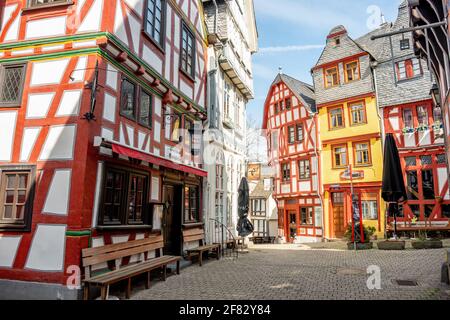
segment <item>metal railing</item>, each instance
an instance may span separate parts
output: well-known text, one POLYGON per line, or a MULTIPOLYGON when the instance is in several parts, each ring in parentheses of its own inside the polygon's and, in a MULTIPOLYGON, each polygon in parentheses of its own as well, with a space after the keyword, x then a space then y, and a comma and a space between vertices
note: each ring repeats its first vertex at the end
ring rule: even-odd
POLYGON ((238 243, 236 238, 228 227, 217 219, 210 218, 209 226, 208 230, 209 230, 208 240, 213 244, 219 244, 221 247, 221 253, 222 257, 231 257, 234 259, 238 259, 238 243))

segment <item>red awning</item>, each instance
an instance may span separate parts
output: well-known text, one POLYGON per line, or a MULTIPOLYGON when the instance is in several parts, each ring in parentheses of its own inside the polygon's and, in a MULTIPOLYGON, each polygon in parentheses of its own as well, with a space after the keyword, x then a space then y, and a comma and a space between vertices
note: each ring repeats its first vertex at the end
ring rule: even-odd
POLYGON ((185 172, 196 175, 202 177, 207 177, 207 173, 206 171, 189 166, 181 164, 176 163, 166 159, 148 154, 143 152, 120 145, 112 143, 112 151, 115 153, 130 157, 131 158, 149 162, 150 163, 160 166, 176 170, 185 172))

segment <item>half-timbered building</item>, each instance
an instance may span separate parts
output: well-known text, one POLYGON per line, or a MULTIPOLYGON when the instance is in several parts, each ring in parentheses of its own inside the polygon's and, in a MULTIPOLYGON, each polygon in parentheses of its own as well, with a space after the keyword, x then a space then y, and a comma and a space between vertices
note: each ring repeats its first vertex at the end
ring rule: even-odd
POLYGON ((280 73, 275 79, 271 86, 265 104, 262 130, 266 130, 268 145, 269 165, 275 168, 274 191, 273 196, 278 204, 279 235, 284 242, 311 242, 320 241, 323 235, 322 220, 322 208, 320 184, 320 161, 318 144, 318 120, 316 110, 315 92, 312 86, 280 73))
MULTIPOLYGON (((7 293, 9 298, 38 294, 39 298, 76 298, 78 290, 69 290, 66 283, 78 287, 81 248, 141 239, 155 233, 164 235, 166 252, 179 255, 192 244, 182 242, 182 229, 198 226, 202 219, 202 193, 203 179, 207 174, 200 165, 199 135, 205 115, 207 50, 201 2, 193 0, 5 0, 3 9, 0 38, 0 262, 1 294, 7 293)), ((116 261, 116 267, 138 260, 137 256, 116 261)))
MULTIPOLYGON (((393 23, 386 23, 358 41, 374 57, 373 70, 377 92, 378 104, 383 120, 383 134, 390 133, 394 134, 400 154, 407 194, 407 200, 400 208, 397 230, 444 229, 449 228, 450 210, 450 195, 449 191, 444 139, 444 133, 441 112, 435 108, 431 94, 434 78, 428 68, 426 60, 415 56, 412 32, 399 33, 392 36, 379 38, 372 40, 372 36, 390 34, 404 30, 409 27, 410 17, 409 10, 406 0, 399 7, 397 20, 393 23), (390 48, 392 42, 392 52, 390 48)), ((393 229, 394 217, 388 217, 388 229, 393 229)))
POLYGON ((324 226, 326 238, 342 238, 352 220, 352 213, 356 204, 362 215, 363 225, 375 228, 379 237, 384 235, 384 217, 382 209, 384 204, 381 198, 382 164, 382 155, 381 126, 379 117, 373 76, 371 70, 371 55, 356 41, 350 37, 344 26, 337 26, 331 30, 327 38, 325 47, 317 63, 312 70, 320 126, 321 162, 321 179, 324 191, 324 226))
POLYGON ((236 227, 238 219, 238 190, 241 180, 246 174, 246 129, 247 125, 246 108, 249 101, 254 98, 252 56, 258 50, 258 39, 253 0, 204 0, 205 22, 207 27, 208 49, 208 121, 206 125, 205 139, 205 168, 208 172, 208 181, 204 200, 206 212, 205 220, 210 236, 216 233, 212 229, 217 227, 229 229, 229 233, 237 234, 236 227))

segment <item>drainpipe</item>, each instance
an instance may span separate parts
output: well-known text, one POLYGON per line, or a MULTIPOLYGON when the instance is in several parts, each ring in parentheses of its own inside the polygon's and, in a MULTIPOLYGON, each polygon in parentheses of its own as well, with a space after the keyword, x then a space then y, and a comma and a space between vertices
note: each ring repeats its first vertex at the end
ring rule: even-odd
MULTIPOLYGON (((381 132, 381 139, 382 155, 384 155, 385 130, 383 118, 384 114, 384 108, 381 115, 380 113, 379 96, 378 88, 377 75, 377 69, 378 63, 374 64, 372 67, 374 78, 374 82, 376 98, 376 106, 377 114, 379 119, 381 132)), ((385 206, 384 221, 384 236, 386 240, 387 238, 387 225, 388 215, 387 217, 388 208, 389 207, 385 206)))
POLYGON ((312 113, 311 111, 310 116, 313 121, 314 125, 316 129, 316 140, 314 144, 314 150, 317 161, 316 159, 317 166, 316 169, 318 179, 317 184, 317 195, 319 199, 321 205, 322 215, 322 225, 323 239, 327 240, 326 239, 325 225, 326 225, 324 217, 324 203, 321 192, 320 193, 321 183, 321 179, 320 167, 319 165, 320 161, 319 154, 317 148, 317 144, 319 143, 318 139, 319 133, 319 129, 315 121, 315 119, 317 115, 317 113, 312 113))

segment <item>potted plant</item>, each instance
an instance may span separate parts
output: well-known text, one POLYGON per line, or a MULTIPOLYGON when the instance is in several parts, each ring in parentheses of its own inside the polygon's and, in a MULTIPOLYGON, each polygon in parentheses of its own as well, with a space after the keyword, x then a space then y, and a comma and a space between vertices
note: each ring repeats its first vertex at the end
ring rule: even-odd
POLYGON ((405 250, 406 245, 406 241, 402 240, 398 240, 397 238, 393 237, 393 238, 383 241, 378 242, 377 245, 378 249, 381 250, 405 250))
MULTIPOLYGON (((363 242, 360 241, 356 242, 356 250, 366 250, 371 249, 373 248, 373 244, 370 240, 376 230, 375 228, 368 228, 364 226, 363 227, 364 237, 365 241, 363 242)), ((348 241, 347 246, 349 250, 354 250, 355 248, 355 244, 352 240, 352 226, 353 225, 349 224, 345 233, 344 236, 348 241)), ((358 224, 355 228, 359 228, 358 224)))
POLYGON ((412 243, 412 247, 415 249, 438 249, 443 248, 443 242, 439 239, 428 238, 427 235, 426 231, 419 231, 419 238, 417 239, 413 239, 412 243))
POLYGON ((429 126, 425 124, 421 124, 417 129, 418 132, 425 132, 429 130, 429 126))
POLYGON ((411 134, 415 132, 415 129, 412 127, 405 127, 405 129, 404 127, 402 131, 403 133, 404 134, 411 134))

